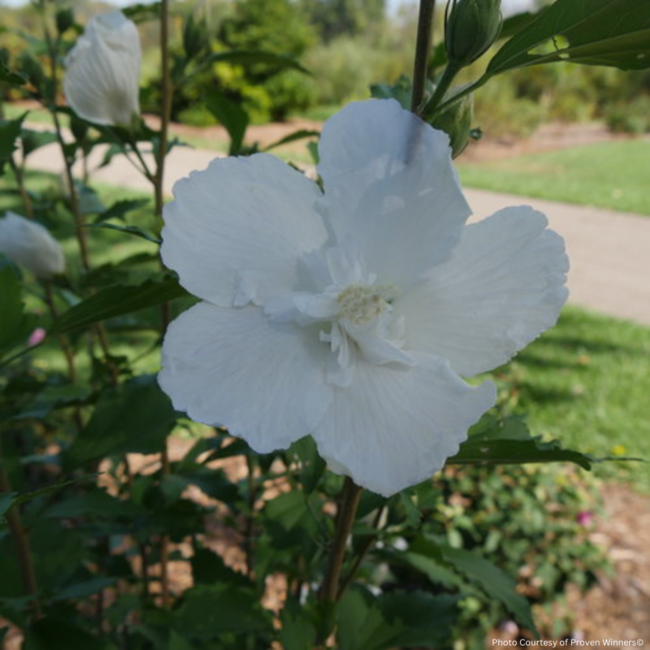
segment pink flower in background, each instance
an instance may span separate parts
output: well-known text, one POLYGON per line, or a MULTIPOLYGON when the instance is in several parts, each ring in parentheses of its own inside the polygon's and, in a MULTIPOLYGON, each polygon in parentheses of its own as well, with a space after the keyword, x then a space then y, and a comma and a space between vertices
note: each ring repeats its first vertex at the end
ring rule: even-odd
POLYGON ((580 511, 576 517, 576 520, 578 524, 584 527, 588 527, 592 523, 593 519, 593 514, 589 511, 580 511))
POLYGON ((46 338, 46 330, 39 327, 34 330, 30 335, 28 339, 28 344, 30 347, 38 345, 46 338))

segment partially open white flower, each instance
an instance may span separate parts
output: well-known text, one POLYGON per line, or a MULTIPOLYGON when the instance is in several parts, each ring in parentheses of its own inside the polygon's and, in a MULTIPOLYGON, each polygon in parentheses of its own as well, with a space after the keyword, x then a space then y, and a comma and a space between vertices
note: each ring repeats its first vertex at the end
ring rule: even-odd
POLYGON ((140 115, 139 96, 139 84, 141 65, 141 47, 137 27, 118 10, 92 17, 84 32, 66 58, 66 70, 63 81, 64 92, 68 103, 77 115, 96 124, 128 127, 135 116, 140 115))
POLYGON ((207 169, 175 184, 175 201, 165 207, 162 254, 165 264, 178 272, 181 284, 203 301, 180 316, 168 329, 163 347, 160 383, 176 407, 202 423, 224 425, 260 452, 271 452, 311 432, 330 468, 385 496, 430 477, 456 452, 469 427, 496 402, 495 386, 489 380, 474 388, 460 379, 498 367, 555 322, 568 293, 564 286, 568 264, 562 239, 548 228, 545 217, 527 207, 505 209, 475 225, 464 226, 470 213, 452 166, 448 138, 390 100, 373 100, 349 105, 326 123, 319 147, 324 191, 291 167, 268 155, 214 160, 207 169))
POLYGON ((65 267, 65 260, 61 246, 42 225, 8 211, 4 218, 0 219, 0 253, 4 254, 7 258, 31 271, 40 278, 47 279, 64 271, 65 267))

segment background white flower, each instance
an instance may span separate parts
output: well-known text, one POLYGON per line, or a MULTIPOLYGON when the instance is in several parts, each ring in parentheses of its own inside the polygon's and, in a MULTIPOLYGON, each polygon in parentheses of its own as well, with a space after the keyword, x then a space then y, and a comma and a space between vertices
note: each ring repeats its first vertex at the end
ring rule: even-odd
POLYGON ((0 219, 0 252, 14 262, 28 269, 40 278, 47 279, 64 271, 65 267, 65 259, 61 246, 43 226, 31 220, 26 219, 12 212, 7 212, 4 218, 0 219))
POLYGON ((506 209, 478 224, 464 226, 470 212, 452 166, 448 138, 390 100, 373 100, 349 105, 326 123, 319 146, 324 192, 298 172, 268 155, 213 161, 207 169, 175 184, 175 201, 165 207, 162 254, 165 264, 178 272, 181 284, 203 301, 180 316, 170 327, 164 342, 160 383, 176 406, 198 421, 226 426, 260 453, 282 448, 310 432, 331 469, 349 475, 360 485, 387 496, 425 479, 438 470, 466 436, 467 429, 495 403, 496 395, 492 381, 470 387, 459 375, 471 376, 500 365, 555 322, 568 293, 564 286, 568 264, 562 239, 548 228, 545 217, 526 207, 506 209))
POLYGON ((103 125, 129 126, 134 116, 140 115, 139 96, 139 84, 142 56, 139 36, 136 25, 118 10, 92 17, 84 32, 66 58, 66 70, 63 82, 64 92, 68 103, 78 116, 89 121, 103 125))

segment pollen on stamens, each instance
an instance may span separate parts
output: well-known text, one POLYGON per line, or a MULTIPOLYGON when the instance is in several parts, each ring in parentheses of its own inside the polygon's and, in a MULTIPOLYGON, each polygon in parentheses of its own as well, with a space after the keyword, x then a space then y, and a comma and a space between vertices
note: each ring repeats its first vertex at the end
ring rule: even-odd
POLYGON ((389 301, 396 297, 396 289, 392 287, 379 287, 368 285, 350 285, 335 298, 340 306, 339 317, 349 320, 353 325, 363 325, 378 317, 381 313, 390 308, 389 301))

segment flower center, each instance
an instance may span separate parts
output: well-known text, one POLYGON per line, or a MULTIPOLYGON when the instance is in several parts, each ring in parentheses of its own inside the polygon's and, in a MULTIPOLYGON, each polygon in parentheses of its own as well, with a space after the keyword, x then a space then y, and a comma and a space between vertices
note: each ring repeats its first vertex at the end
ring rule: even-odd
POLYGON ((375 319, 389 307, 387 291, 388 287, 376 287, 368 285, 351 285, 344 290, 337 296, 336 300, 339 305, 339 318, 343 318, 349 320, 354 326, 361 326, 375 319))

